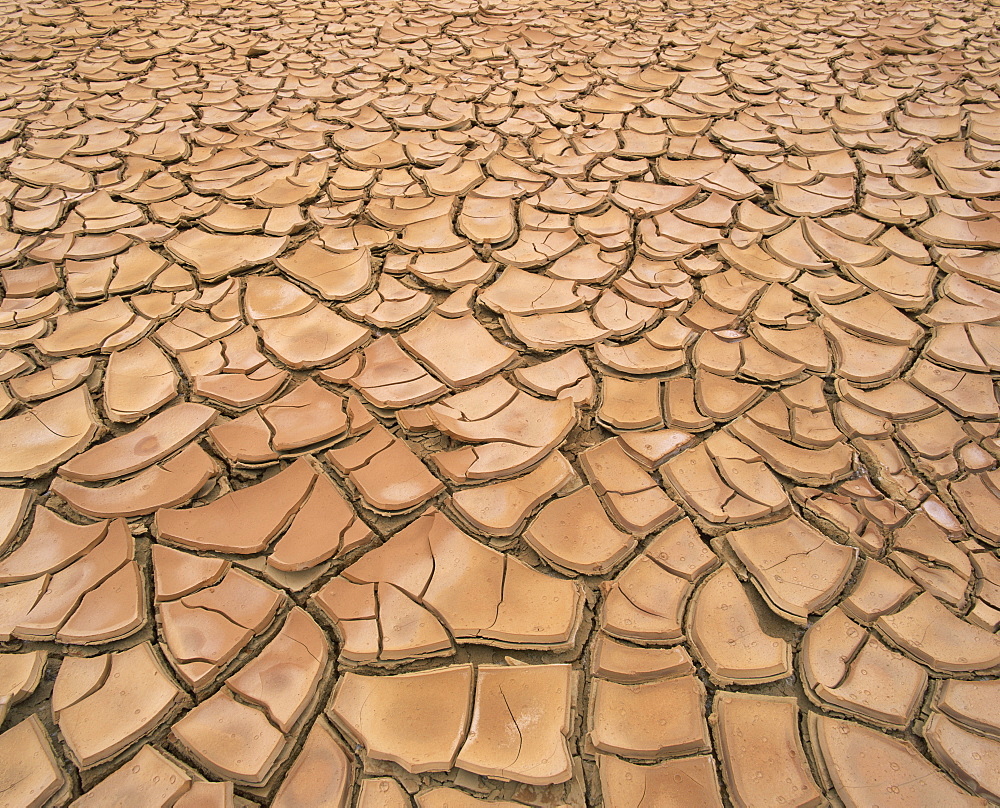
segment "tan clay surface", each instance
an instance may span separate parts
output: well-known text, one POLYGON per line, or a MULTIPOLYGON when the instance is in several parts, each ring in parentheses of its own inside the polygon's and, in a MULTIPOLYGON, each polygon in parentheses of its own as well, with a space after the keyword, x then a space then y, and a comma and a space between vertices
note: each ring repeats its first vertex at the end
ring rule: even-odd
POLYGON ((1000 803, 1000 0, 847 0, 841 3, 675 0, 0 0, 0 808, 821 808, 949 808, 1000 803))

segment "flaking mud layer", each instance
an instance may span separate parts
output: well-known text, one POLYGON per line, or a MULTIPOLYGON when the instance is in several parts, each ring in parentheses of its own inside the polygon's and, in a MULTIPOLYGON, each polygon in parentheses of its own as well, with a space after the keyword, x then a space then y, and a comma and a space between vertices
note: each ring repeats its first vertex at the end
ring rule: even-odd
POLYGON ((683 2, 323 0, 0 1, 0 806, 370 808, 800 806, 983 806, 1000 803, 1000 560, 1000 45, 997 2, 683 2))

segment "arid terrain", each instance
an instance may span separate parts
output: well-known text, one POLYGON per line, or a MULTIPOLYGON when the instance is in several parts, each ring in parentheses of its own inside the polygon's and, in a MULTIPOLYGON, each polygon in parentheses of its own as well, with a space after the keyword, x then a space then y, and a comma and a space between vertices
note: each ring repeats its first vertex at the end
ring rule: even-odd
POLYGON ((1000 804, 1000 102, 1000 2, 848 2, 490 0, 0 0, 0 807, 245 808, 818 808, 962 808, 1000 804))

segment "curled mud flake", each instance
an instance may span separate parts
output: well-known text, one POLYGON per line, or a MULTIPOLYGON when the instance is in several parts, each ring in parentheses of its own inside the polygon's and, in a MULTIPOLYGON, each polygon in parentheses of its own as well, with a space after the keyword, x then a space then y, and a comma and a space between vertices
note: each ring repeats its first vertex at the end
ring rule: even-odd
POLYGON ((343 808, 348 805, 353 782, 354 766, 351 754, 324 718, 319 717, 306 737, 306 741, 280 787, 272 804, 278 808, 289 808, 306 805, 320 805, 332 808, 343 808))
POLYGON ((45 401, 5 420, 0 439, 0 476, 7 478, 36 478, 46 474, 59 464, 75 456, 89 444, 98 432, 99 425, 91 397, 85 387, 81 386, 45 401))
POLYGON ((711 675, 720 682, 746 684, 779 680, 792 672, 791 647, 784 639, 770 635, 761 626, 753 604, 730 566, 724 566, 704 580, 693 597, 690 609, 690 635, 693 648, 711 675))
POLYGON ((236 700, 228 689, 223 689, 201 703, 176 722, 171 730, 173 737, 201 763, 218 776, 249 785, 258 785, 264 782, 285 746, 286 738, 268 720, 264 712, 236 700))
POLYGON ((337 683, 328 711, 333 722, 364 746, 368 755, 376 759, 393 761, 412 773, 447 771, 453 766, 469 726, 475 673, 471 665, 458 665, 419 672, 382 676, 365 676, 350 672, 343 675, 337 683))
POLYGON ((625 761, 612 755, 602 754, 597 757, 602 793, 606 805, 610 808, 624 808, 640 804, 646 795, 654 794, 661 798, 682 803, 692 799, 707 808, 719 808, 723 805, 719 780, 713 758, 709 755, 699 755, 674 759, 652 764, 637 764, 625 761))
MULTIPOLYGON (((173 709, 185 700, 181 690, 173 681, 149 644, 145 643, 126 651, 110 654, 107 663, 108 668, 102 684, 90 693, 61 707, 57 715, 57 723, 76 760, 83 768, 89 768, 108 759, 134 741, 149 733, 161 723, 173 709)), ((75 679, 75 664, 91 664, 88 658, 67 658, 60 669, 59 678, 75 679)))
POLYGON ((976 797, 963 790, 925 758, 909 743, 862 725, 810 712, 807 723, 808 734, 822 767, 838 796, 848 805, 864 805, 871 793, 879 793, 884 804, 901 808, 915 800, 938 799, 949 805, 986 806, 988 801, 976 797))
POLYGON ((810 770, 799 732, 799 711, 794 698, 758 696, 720 691, 715 696, 713 712, 723 776, 737 803, 746 806, 757 804, 761 799, 776 799, 803 806, 820 806, 826 801, 810 770))
POLYGON ((288 522, 306 499, 317 478, 317 473, 306 460, 300 459, 278 474, 256 485, 232 492, 206 505, 184 509, 161 509, 156 513, 155 528, 160 539, 189 549, 248 554, 261 552, 288 522))
POLYGON ((66 776, 53 751, 52 744, 42 723, 36 715, 32 715, 8 729, 0 737, 0 749, 6 762, 0 780, 0 792, 11 805, 41 806, 61 792, 66 784, 66 776))

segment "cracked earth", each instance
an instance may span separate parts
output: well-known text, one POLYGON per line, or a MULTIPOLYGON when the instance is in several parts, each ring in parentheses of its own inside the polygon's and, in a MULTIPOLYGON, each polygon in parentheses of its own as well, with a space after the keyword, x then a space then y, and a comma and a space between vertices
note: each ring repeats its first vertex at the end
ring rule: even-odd
POLYGON ((790 2, 391 0, 0 1, 0 807, 557 808, 965 807, 1000 804, 1000 130, 1000 5, 995 2, 790 2))

